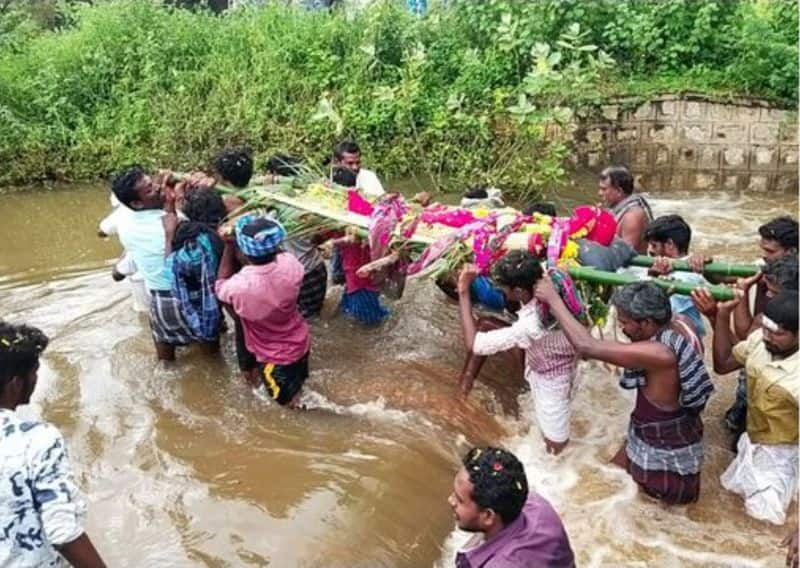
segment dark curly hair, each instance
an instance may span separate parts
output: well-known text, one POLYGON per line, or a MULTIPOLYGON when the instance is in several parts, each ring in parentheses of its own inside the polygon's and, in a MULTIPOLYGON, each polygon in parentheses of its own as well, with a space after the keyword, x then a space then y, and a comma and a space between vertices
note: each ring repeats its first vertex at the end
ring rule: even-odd
POLYGON ((200 188, 188 193, 183 209, 183 212, 189 220, 215 226, 218 226, 222 220, 226 217, 227 213, 223 199, 214 189, 200 188))
POLYGON ((519 515, 527 499, 529 491, 527 478, 522 464, 511 452, 495 447, 476 448, 470 450, 461 461, 473 486, 472 498, 479 507, 495 511, 506 525, 514 521, 519 515))
POLYGON ((612 165, 603 170, 600 175, 601 181, 602 179, 621 191, 626 195, 631 195, 634 190, 634 180, 632 175, 627 167, 618 165, 612 165))
POLYGON ((678 215, 673 214, 659 217, 650 222, 645 230, 644 235, 644 240, 665 244, 668 240, 672 240, 681 255, 687 253, 690 245, 692 232, 690 227, 682 217, 678 215))
POLYGON ((344 167, 334 167, 332 173, 332 181, 337 184, 347 188, 355 187, 357 182, 357 175, 354 171, 344 167))
POLYGON ((497 283, 514 288, 521 288, 527 290, 531 290, 542 277, 543 271, 539 260, 528 252, 524 251, 515 250, 508 253, 499 260, 495 265, 492 272, 492 276, 497 283))
POLYGON ((781 216, 770 221, 764 225, 760 226, 758 230, 761 237, 767 240, 773 240, 779 243, 782 248, 789 249, 798 249, 798 221, 789 216, 781 216))
POLYGON ((286 154, 276 154, 269 157, 265 163, 264 168, 266 172, 276 175, 289 177, 296 176, 300 173, 300 168, 302 164, 302 159, 286 154))
POLYGON ((359 146, 355 141, 349 140, 344 140, 339 142, 334 146, 333 153, 335 160, 341 160, 345 153, 352 154, 360 154, 361 150, 359 146))
POLYGON ((0 391, 12 378, 25 376, 36 367, 40 355, 48 345, 49 339, 42 331, 35 327, 24 325, 16 325, 0 320, 0 391))
POLYGON ((639 322, 651 318, 657 325, 664 325, 670 321, 672 317, 671 305, 667 293, 652 282, 634 282, 615 289, 610 302, 619 310, 630 316, 633 320, 639 322))
POLYGON ((226 148, 214 157, 212 163, 213 169, 226 181, 238 188, 243 188, 248 185, 253 174, 253 162, 251 151, 245 148, 226 148))
POLYGON ((116 175, 112 183, 112 190, 117 199, 125 206, 130 206, 130 204, 138 199, 138 194, 135 188, 140 179, 146 175, 145 171, 138 165, 134 165, 116 175))
POLYGON ((769 280, 773 283, 781 290, 789 290, 798 291, 798 257, 794 255, 787 255, 767 263, 763 270, 765 278, 769 280))

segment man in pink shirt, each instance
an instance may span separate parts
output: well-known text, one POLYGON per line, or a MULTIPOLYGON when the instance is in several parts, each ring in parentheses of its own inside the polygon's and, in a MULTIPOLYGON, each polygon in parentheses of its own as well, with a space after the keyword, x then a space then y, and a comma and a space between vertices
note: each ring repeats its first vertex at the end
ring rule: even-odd
POLYGON ((219 301, 230 305, 241 321, 245 344, 254 360, 248 376, 253 387, 266 389, 269 396, 282 405, 296 406, 302 386, 309 374, 308 363, 310 344, 309 328, 298 309, 297 300, 304 273, 303 265, 292 255, 281 250, 280 245, 286 233, 280 224, 270 219, 253 215, 245 215, 236 222, 235 239, 227 239, 220 264, 215 290, 219 301), (244 266, 239 272, 234 274, 236 259, 244 266))

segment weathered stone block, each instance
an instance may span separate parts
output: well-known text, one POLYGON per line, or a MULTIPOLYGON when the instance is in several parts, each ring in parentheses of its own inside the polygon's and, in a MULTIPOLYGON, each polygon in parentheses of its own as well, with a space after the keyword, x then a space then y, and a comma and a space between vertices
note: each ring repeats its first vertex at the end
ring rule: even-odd
POLYGON ((587 155, 587 165, 590 167, 596 167, 600 165, 603 161, 601 153, 597 152, 589 152, 587 155))
POLYGON ((694 168, 697 163, 697 148, 690 146, 685 147, 681 147, 677 152, 676 166, 684 168, 694 168))
POLYGON ((616 121, 618 118, 620 109, 619 105, 602 105, 601 108, 602 116, 607 120, 612 121, 616 121))
POLYGON ((787 119, 787 112, 783 110, 779 109, 767 108, 761 108, 760 120, 766 122, 780 122, 787 119))
POLYGON ((683 127, 683 133, 682 135, 685 140, 698 143, 705 143, 710 141, 712 129, 710 123, 695 123, 693 124, 685 124, 683 127))
POLYGON ((780 156, 779 165, 780 163, 780 169, 784 171, 797 171, 798 165, 798 148, 795 146, 781 146, 779 150, 780 156))
POLYGON ((596 146, 601 144, 605 139, 605 133, 602 129, 597 128, 587 131, 586 135, 586 139, 588 143, 592 146, 596 146))
POLYGON ((783 174, 776 176, 774 185, 776 190, 778 191, 796 194, 799 188, 799 181, 797 175, 791 175, 783 174))
POLYGON ((732 120, 741 123, 752 123, 760 121, 760 114, 761 108, 756 106, 755 107, 739 106, 737 107, 733 107, 735 110, 733 114, 732 120))
POLYGON ((714 125, 714 130, 713 141, 719 143, 736 144, 745 143, 748 141, 747 136, 747 126, 741 124, 730 123, 726 124, 714 125))
POLYGON ((747 190, 751 191, 760 192, 765 192, 768 187, 769 178, 765 175, 750 175, 749 181, 747 186, 747 190))
POLYGON ((739 177, 738 175, 724 175, 723 182, 722 186, 724 190, 734 191, 738 189, 738 185, 739 177))
POLYGON ((728 168, 742 168, 747 166, 747 155, 744 147, 740 146, 732 146, 724 149, 722 156, 722 166, 728 168))
POLYGON ((616 131, 616 138, 618 142, 625 142, 636 141, 639 137, 639 133, 638 128, 634 127, 630 128, 622 128, 616 131))
POLYGON ((685 101, 684 105, 684 116, 688 119, 695 119, 704 118, 705 116, 706 105, 699 102, 693 101, 685 101))
POLYGON ((734 120, 735 107, 731 105, 719 104, 710 104, 709 109, 710 119, 717 121, 729 121, 734 120))
POLYGON ((633 114, 633 117, 638 120, 645 120, 649 119, 654 118, 654 106, 650 103, 644 103, 637 108, 633 114))
POLYGON ((796 145, 798 144, 798 123, 796 122, 783 122, 778 125, 778 136, 781 142, 796 145))
POLYGON ((770 124, 759 123, 751 125, 751 142, 754 144, 775 144, 778 140, 778 126, 775 124, 770 124))
POLYGON ((705 169, 718 169, 720 165, 720 153, 716 147, 710 146, 702 146, 699 152, 698 163, 698 167, 705 169))
POLYGON ((675 142, 675 128, 670 125, 655 124, 648 129, 649 139, 656 142, 672 143, 675 142))
POLYGON ((655 154, 654 158, 655 166, 662 167, 671 164, 671 153, 669 148, 665 146, 658 146, 655 150, 655 154))
POLYGON ((754 169, 773 169, 777 166, 778 160, 778 150, 772 146, 753 146, 751 149, 751 160, 750 167, 754 169))
POLYGON ((691 189, 704 190, 716 189, 718 186, 718 174, 707 172, 697 172, 692 175, 690 181, 691 189))
POLYGON ((664 188, 669 190, 678 191, 682 190, 687 189, 686 176, 685 174, 677 172, 672 172, 671 174, 665 175, 665 179, 664 188))
POLYGON ((645 167, 649 166, 650 162, 650 150, 647 148, 634 148, 632 152, 633 159, 631 160, 632 164, 638 167, 645 167))
POLYGON ((676 116, 678 112, 678 101, 672 100, 666 100, 660 102, 657 106, 657 114, 660 116, 669 117, 671 118, 676 116))

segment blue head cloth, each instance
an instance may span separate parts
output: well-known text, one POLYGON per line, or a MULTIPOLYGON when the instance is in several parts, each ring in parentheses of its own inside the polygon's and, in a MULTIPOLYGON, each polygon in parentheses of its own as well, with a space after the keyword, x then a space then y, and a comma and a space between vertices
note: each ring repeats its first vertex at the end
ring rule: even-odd
POLYGON ((271 255, 277 252, 281 243, 286 236, 286 232, 282 225, 276 221, 268 218, 250 214, 242 217, 237 220, 235 230, 237 244, 240 250, 247 256, 253 258, 263 258, 271 255), (252 237, 244 233, 247 226, 256 222, 263 225, 252 237))

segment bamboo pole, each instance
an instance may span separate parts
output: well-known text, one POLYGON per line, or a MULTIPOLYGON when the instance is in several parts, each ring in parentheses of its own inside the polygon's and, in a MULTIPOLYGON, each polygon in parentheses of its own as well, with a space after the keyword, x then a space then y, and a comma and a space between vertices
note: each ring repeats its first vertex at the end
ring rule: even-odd
MULTIPOLYGON (((758 273, 759 269, 756 265, 733 264, 721 262, 709 262, 704 265, 703 270, 704 274, 715 276, 746 277, 752 276, 758 273)), ((643 255, 637 255, 631 260, 630 265, 649 268, 653 265, 655 258, 643 255)), ((677 271, 690 271, 692 270, 687 261, 681 260, 672 260, 673 269, 677 271)))
MULTIPOLYGON (((588 267, 573 266, 568 268, 568 272, 573 278, 591 283, 615 286, 619 286, 642 281, 634 275, 603 271, 588 267)), ((655 278, 647 281, 652 282, 669 293, 677 293, 683 295, 690 295, 695 288, 707 288, 715 299, 719 301, 725 301, 734 299, 733 291, 728 287, 717 285, 697 285, 661 278, 655 278)))

